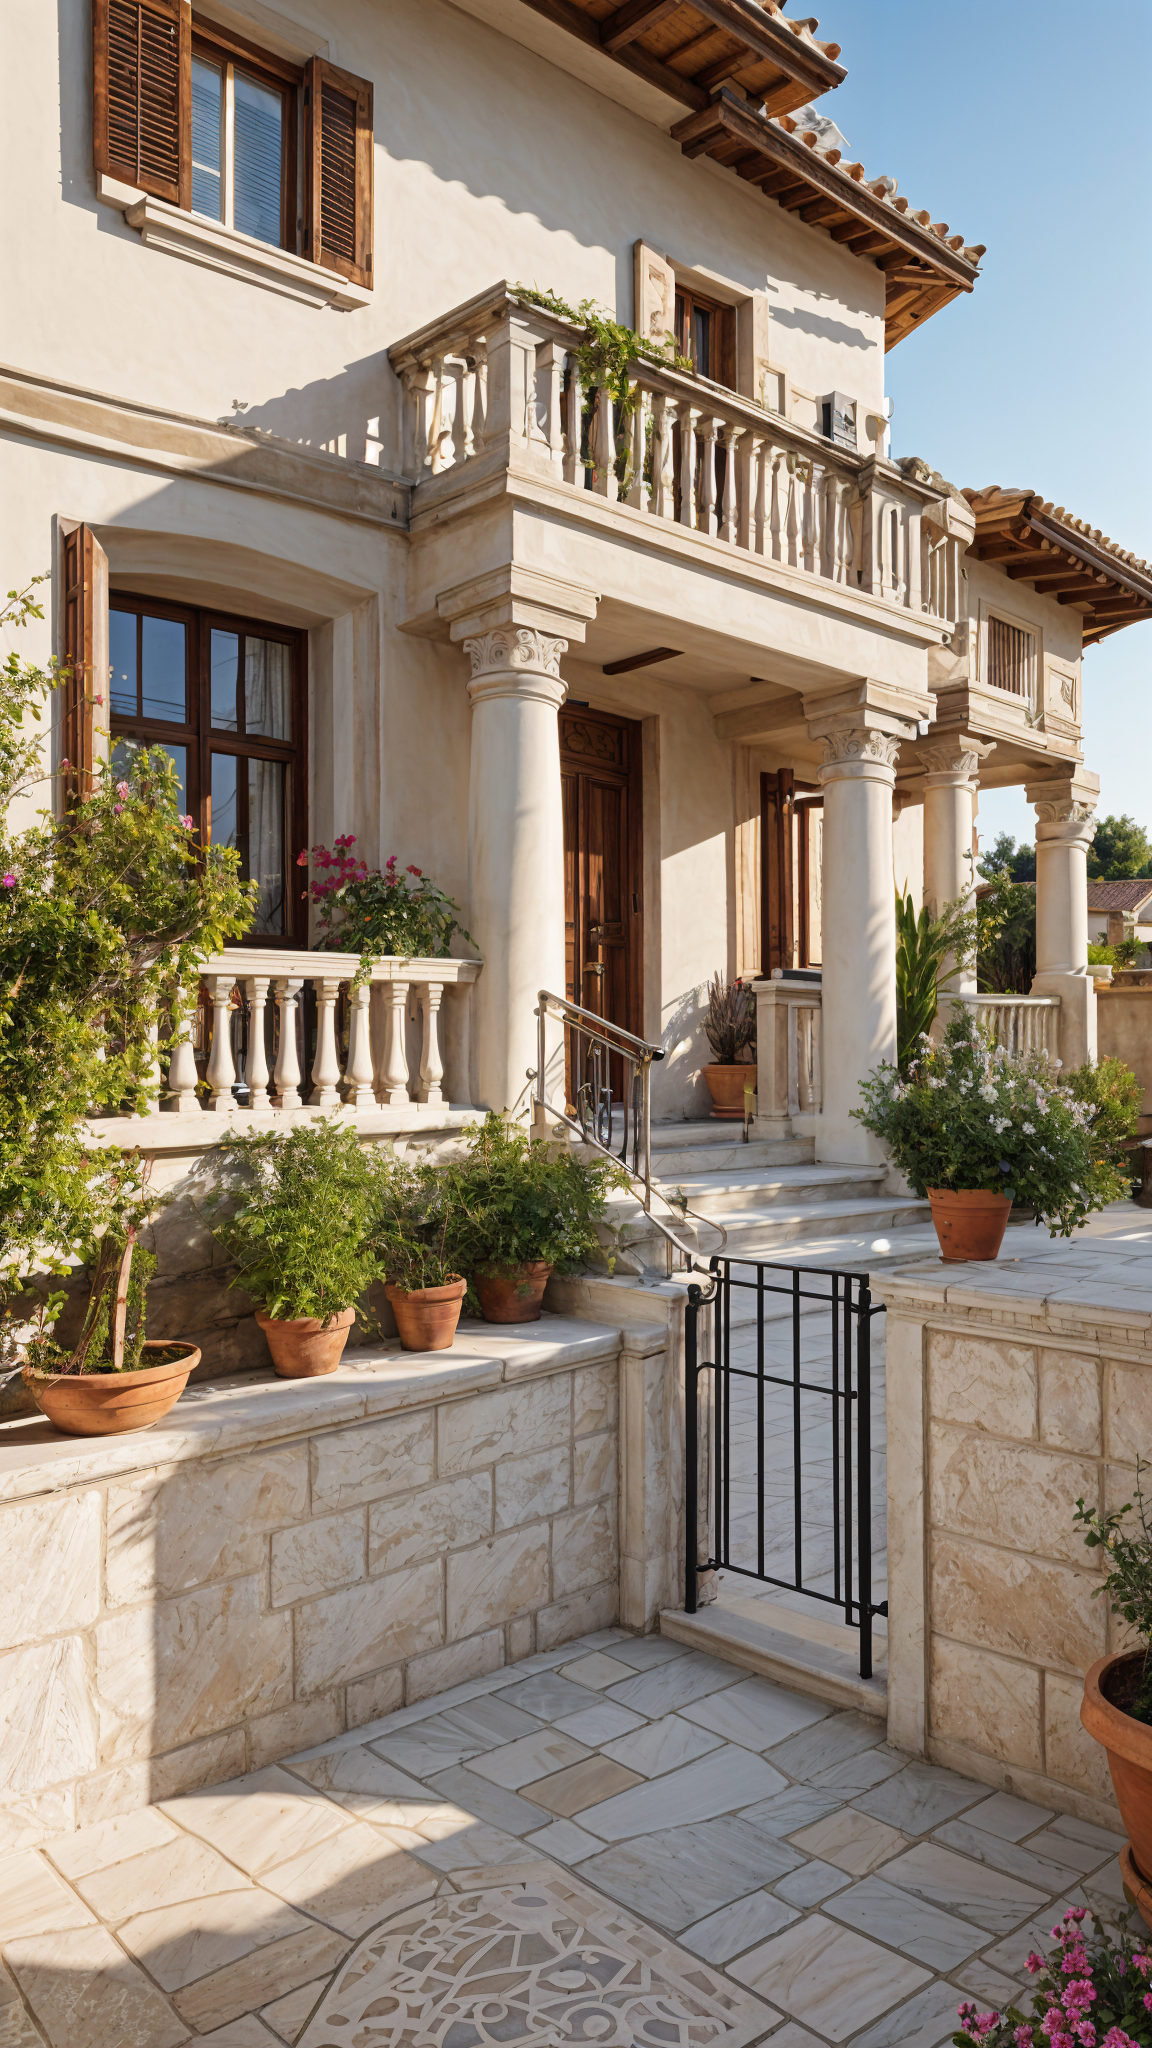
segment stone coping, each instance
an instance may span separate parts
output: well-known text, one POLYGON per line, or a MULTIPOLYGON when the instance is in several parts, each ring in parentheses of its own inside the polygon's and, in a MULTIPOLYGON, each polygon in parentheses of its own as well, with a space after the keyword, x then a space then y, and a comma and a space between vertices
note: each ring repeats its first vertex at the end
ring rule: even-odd
POLYGON ((894 1313, 927 1317, 945 1314, 953 1324, 958 1317, 974 1323, 1043 1332, 1082 1342, 1087 1337, 1117 1353, 1152 1358, 1152 1225, 1135 1224, 1130 1231, 1106 1239, 1084 1236, 1070 1241, 1042 1236, 1032 1250, 986 1263, 948 1264, 938 1258, 873 1276, 873 1294, 894 1313))
POLYGON ((207 1458, 246 1447, 316 1432, 562 1370, 617 1357, 622 1345, 621 1330, 546 1312, 537 1324, 497 1327, 463 1321, 451 1351, 423 1354, 402 1352, 397 1341, 347 1352, 336 1372, 316 1379, 284 1380, 268 1369, 191 1385, 163 1423, 123 1435, 86 1438, 64 1437, 42 1418, 22 1417, 0 1425, 0 1500, 12 1501, 91 1484, 137 1470, 207 1458))

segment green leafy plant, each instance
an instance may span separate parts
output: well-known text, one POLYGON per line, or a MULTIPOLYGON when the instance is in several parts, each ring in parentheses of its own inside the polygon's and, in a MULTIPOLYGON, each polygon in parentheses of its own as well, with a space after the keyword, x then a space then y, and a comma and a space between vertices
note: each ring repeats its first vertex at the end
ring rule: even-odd
POLYGON ((717 973, 708 985, 708 1003, 703 1022, 704 1033, 717 1065, 746 1064, 745 1055, 752 1061, 755 1057, 756 1035, 756 1003, 754 993, 741 981, 727 982, 717 973))
POLYGON ((1134 1720, 1152 1724, 1152 1527, 1142 1493, 1142 1462, 1137 1454, 1136 1477, 1138 1528, 1134 1533, 1122 1526, 1134 1509, 1131 1500, 1110 1514, 1086 1508, 1083 1498, 1078 1499, 1073 1520, 1083 1526, 1085 1546, 1090 1550, 1103 1549, 1107 1568, 1100 1584, 1094 1589, 1093 1598, 1106 1594, 1118 1613, 1134 1628, 1142 1644, 1143 1660, 1133 1699, 1124 1709, 1134 1720))
POLYGON ((1121 969, 1129 969, 1138 965, 1147 951, 1144 944, 1133 931, 1122 940, 1117 943, 1114 949, 1117 962, 1121 969))
POLYGON ((55 1342, 53 1326, 67 1299, 63 1290, 48 1296, 38 1317, 35 1333, 25 1349, 25 1361, 38 1370, 62 1375, 136 1371, 143 1363, 147 1287, 156 1267, 156 1256, 137 1244, 134 1224, 125 1230, 109 1227, 93 1250, 90 1292, 80 1331, 71 1351, 55 1342))
POLYGON ((1139 825, 1129 813, 1119 816, 1111 815, 1097 820, 1092 841, 1087 854, 1087 870, 1090 878, 1125 879, 1152 875, 1152 843, 1145 828, 1139 825))
POLYGON ((865 1105, 851 1114, 889 1145, 897 1162, 920 1197, 930 1188, 980 1190, 1004 1194, 1048 1224, 1052 1235, 1068 1235, 1091 1214, 1128 1193, 1127 1183, 1101 1147, 1094 1147, 1092 1108, 1058 1083, 1043 1052, 1013 1059, 1003 1047, 993 1045, 967 1012, 951 1019, 939 1046, 923 1040, 906 1073, 885 1062, 860 1086, 865 1105))
POLYGON ((1036 969, 1036 887, 1010 880, 1005 872, 992 876, 990 885, 980 896, 977 907, 977 963, 978 985, 982 991, 1029 994, 1036 969))
POLYGON ((1129 1184, 1138 1170, 1129 1149, 1137 1133, 1143 1098, 1142 1084, 1131 1068, 1118 1058, 1106 1057, 1070 1070, 1060 1080, 1076 1101, 1087 1109, 1090 1148, 1095 1162, 1113 1169, 1129 1184))
POLYGON ((606 387, 613 409, 616 454, 615 469, 623 490, 632 482, 629 428, 637 394, 629 376, 629 366, 638 359, 662 368, 695 373, 693 362, 679 352, 671 335, 659 343, 618 322, 598 302, 586 297, 574 308, 553 292, 518 284, 513 287, 518 298, 583 328, 583 338, 575 351, 583 395, 583 416, 581 426, 581 451, 585 469, 596 472, 592 455, 582 453, 586 445, 586 423, 590 417, 596 387, 606 387))
POLYGON ((380 1161, 369 1234, 373 1255, 385 1280, 410 1291, 446 1286, 464 1277, 460 1267, 461 1217, 456 1199, 453 1174, 429 1162, 393 1157, 380 1161))
POLYGON ((378 1199, 379 1168, 374 1156, 359 1145, 353 1128, 321 1119, 281 1132, 230 1134, 223 1142, 219 1186, 207 1200, 214 1236, 237 1267, 229 1284, 240 1287, 276 1319, 316 1318, 325 1324, 355 1303, 377 1276, 379 1266, 368 1238, 378 1199))
POLYGON ((472 942, 458 920, 459 906, 414 864, 399 874, 397 856, 390 857, 383 871, 370 869, 351 852, 356 836, 348 834, 338 837, 332 850, 319 845, 298 856, 298 865, 310 865, 314 871, 311 887, 312 899, 322 906, 318 922, 325 945, 335 950, 361 953, 369 958, 412 957, 448 958, 453 932, 472 942))
POLYGON ((454 1245, 465 1273, 544 1262, 563 1272, 575 1270, 601 1253, 596 1225, 605 1217, 609 1190, 629 1187, 628 1175, 620 1163, 602 1159, 584 1160, 565 1147, 532 1141, 526 1133, 492 1111, 470 1136, 465 1159, 447 1169, 455 1212, 454 1245))
POLYGON ((1088 965, 1103 965, 1116 966, 1118 962, 1116 949, 1110 945, 1094 942, 1089 942, 1087 950, 1088 965))
POLYGON ((970 2001, 958 2006, 961 2029, 951 2037, 956 2048, 1096 2048, 1152 2048, 1152 1957, 1142 1935, 1138 1940, 1129 1931, 1130 1914, 1123 1915, 1115 1932, 1096 1921, 1092 1933, 1085 1932, 1086 1909, 1078 1907, 1067 1910, 1062 1923, 1051 1930, 1055 1946, 1047 1956, 1032 1951, 1023 1966, 1037 1981, 1029 2015, 1013 2002, 1002 2011, 981 2011, 970 2001))
POLYGON ((917 915, 910 890, 905 896, 896 890, 896 927, 897 1065, 904 1070, 924 1035, 929 1032, 937 1014, 940 988, 945 988, 974 962, 977 916, 960 898, 946 906, 939 917, 933 918, 926 906, 917 915), (947 955, 952 954, 954 964, 946 974, 940 972, 947 955))

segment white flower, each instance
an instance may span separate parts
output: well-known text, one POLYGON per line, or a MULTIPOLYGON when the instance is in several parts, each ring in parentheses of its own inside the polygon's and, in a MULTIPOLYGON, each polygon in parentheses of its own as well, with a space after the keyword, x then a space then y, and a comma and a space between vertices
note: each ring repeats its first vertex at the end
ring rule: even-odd
POLYGON ((1023 1133, 1027 1135, 1034 1135, 1034 1127, 1032 1124, 1025 1122, 1022 1126, 1023 1133))

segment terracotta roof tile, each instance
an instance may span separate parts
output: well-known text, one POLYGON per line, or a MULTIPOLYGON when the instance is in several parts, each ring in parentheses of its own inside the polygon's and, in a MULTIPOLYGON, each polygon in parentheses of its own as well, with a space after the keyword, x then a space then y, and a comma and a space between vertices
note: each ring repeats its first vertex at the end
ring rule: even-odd
POLYGON ((1106 910, 1137 911, 1152 900, 1152 877, 1106 880, 1088 878, 1087 901, 1089 910, 1106 910))
POLYGON ((962 254, 966 261, 976 266, 986 252, 986 245, 966 245, 962 235, 950 235, 948 223, 933 223, 928 210, 914 211, 906 197, 898 196, 898 181, 890 176, 869 179, 861 162, 843 163, 840 150, 823 146, 817 133, 787 113, 771 117, 775 125, 792 135, 831 166, 838 167, 855 182, 864 185, 880 202, 891 205, 896 213, 907 216, 934 235, 953 251, 962 254))
POLYGON ((1015 503, 1022 499, 1034 499, 1036 512, 1058 522, 1111 555, 1118 561, 1146 574, 1152 574, 1152 564, 1125 549, 1088 523, 1067 512, 1063 506, 1057 507, 1050 501, 1039 500, 1038 495, 1029 489, 1005 489, 998 485, 991 485, 979 490, 966 489, 963 494, 975 510, 989 510, 999 503, 1015 503))

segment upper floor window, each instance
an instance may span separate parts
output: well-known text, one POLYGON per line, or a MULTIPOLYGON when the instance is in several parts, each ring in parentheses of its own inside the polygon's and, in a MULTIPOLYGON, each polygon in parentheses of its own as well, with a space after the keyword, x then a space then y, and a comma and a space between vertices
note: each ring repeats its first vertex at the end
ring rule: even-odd
POLYGON ((1035 636, 1019 626, 989 612, 987 619, 987 686, 1004 691, 1031 702, 1034 698, 1035 636))
POLYGON ((735 365, 735 309, 703 296, 677 280, 675 295, 675 338, 679 353, 690 359, 697 374, 734 389, 736 380, 735 365))
POLYGON ((96 172, 230 229, 304 257, 363 286, 372 286, 372 84, 315 57, 297 66, 194 14, 189 0, 94 0, 94 143, 96 172))

